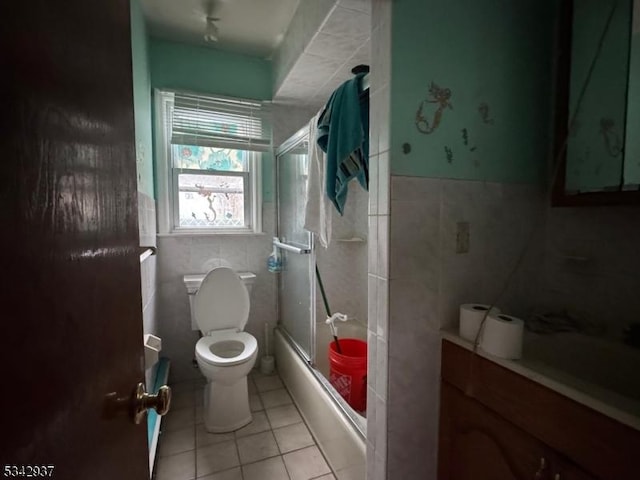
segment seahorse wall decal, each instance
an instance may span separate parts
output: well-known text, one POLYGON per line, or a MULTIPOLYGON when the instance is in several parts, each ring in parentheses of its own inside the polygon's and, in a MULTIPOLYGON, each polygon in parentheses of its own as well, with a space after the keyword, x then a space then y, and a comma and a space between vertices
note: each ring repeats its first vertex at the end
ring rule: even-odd
POLYGON ((493 124, 494 120, 493 119, 489 117, 489 105, 485 102, 479 103, 478 110, 483 123, 488 124, 493 124))
POLYGON ((453 163, 454 158, 453 156, 453 152, 451 148, 447 146, 444 147, 447 161, 449 164, 453 163))
POLYGON ((619 134, 615 130, 615 123, 613 119, 609 118, 601 118, 600 123, 600 132, 603 136, 606 152, 612 157, 616 157, 622 153, 622 145, 619 134))
POLYGON ((425 100, 421 101, 420 105, 416 113, 415 120, 415 124, 419 132, 426 134, 429 134, 439 127, 441 122, 443 113, 446 108, 453 109, 453 107, 449 101, 453 92, 448 88, 441 88, 432 81, 428 92, 428 96, 425 100), (424 115, 424 111, 428 104, 436 104, 437 108, 434 114, 431 124, 424 115))

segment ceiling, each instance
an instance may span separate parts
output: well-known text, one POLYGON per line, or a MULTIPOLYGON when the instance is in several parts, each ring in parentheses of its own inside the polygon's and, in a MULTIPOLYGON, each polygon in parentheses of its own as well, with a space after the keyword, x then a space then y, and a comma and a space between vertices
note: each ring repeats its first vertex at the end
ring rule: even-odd
POLYGON ((269 59, 274 59, 286 34, 286 45, 295 52, 293 62, 287 62, 284 78, 275 82, 274 101, 317 109, 327 101, 333 91, 341 84, 352 77, 351 68, 359 64, 371 64, 371 0, 338 0, 324 1, 325 5, 332 4, 327 13, 322 12, 318 19, 304 16, 310 13, 314 18, 322 10, 315 0, 214 0, 211 14, 221 19, 217 23, 219 30, 219 42, 209 43, 204 41, 208 0, 141 0, 150 34, 161 38, 269 59), (296 15, 293 26, 292 20, 298 6, 303 7, 302 15, 296 15), (293 34, 287 32, 291 25, 293 34))
POLYGON ((299 4, 299 0, 214 0, 212 6, 212 16, 221 18, 217 23, 219 31, 219 42, 207 43, 203 39, 209 0, 141 0, 150 34, 157 37, 229 51, 269 59, 279 45, 299 4))

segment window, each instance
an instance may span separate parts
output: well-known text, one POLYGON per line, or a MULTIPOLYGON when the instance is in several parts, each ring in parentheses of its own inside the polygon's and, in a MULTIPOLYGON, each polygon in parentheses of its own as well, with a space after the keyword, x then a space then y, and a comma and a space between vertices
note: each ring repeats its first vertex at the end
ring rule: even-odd
POLYGON ((173 212, 174 228, 248 228, 247 220, 250 216, 250 196, 246 195, 250 191, 249 166, 251 153, 246 151, 188 145, 171 145, 172 167, 173 174, 172 183, 175 187, 173 199, 173 212))
POLYGON ((219 97, 211 97, 182 93, 156 90, 158 173, 158 199, 159 233, 248 233, 261 231, 260 159, 262 153, 270 149, 270 143, 264 110, 259 102, 219 97))

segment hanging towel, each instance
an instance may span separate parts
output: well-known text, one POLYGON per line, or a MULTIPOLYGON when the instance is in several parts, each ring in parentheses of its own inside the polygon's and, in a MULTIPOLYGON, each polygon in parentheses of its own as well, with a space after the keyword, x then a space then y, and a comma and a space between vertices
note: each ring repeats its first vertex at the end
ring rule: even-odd
POLYGON ((352 178, 357 178, 362 187, 368 190, 368 153, 369 121, 368 94, 361 103, 360 97, 363 73, 344 83, 333 93, 318 120, 318 145, 327 154, 326 163, 326 194, 333 203, 338 211, 342 216, 348 192, 348 183, 352 178))
POLYGON ((317 125, 320 114, 319 113, 309 122, 308 161, 307 194, 306 199, 304 228, 313 233, 315 233, 319 242, 324 248, 328 247, 331 238, 332 212, 331 204, 328 198, 325 194, 326 186, 325 178, 326 160, 326 156, 317 144, 317 125))

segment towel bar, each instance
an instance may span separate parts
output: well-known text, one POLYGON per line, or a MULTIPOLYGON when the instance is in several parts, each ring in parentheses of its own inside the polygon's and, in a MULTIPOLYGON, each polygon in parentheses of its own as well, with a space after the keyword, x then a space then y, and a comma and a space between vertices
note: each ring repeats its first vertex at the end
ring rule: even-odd
POLYGON ((311 253, 311 249, 306 248, 302 248, 291 245, 277 241, 273 241, 273 245, 280 249, 303 255, 311 253))

